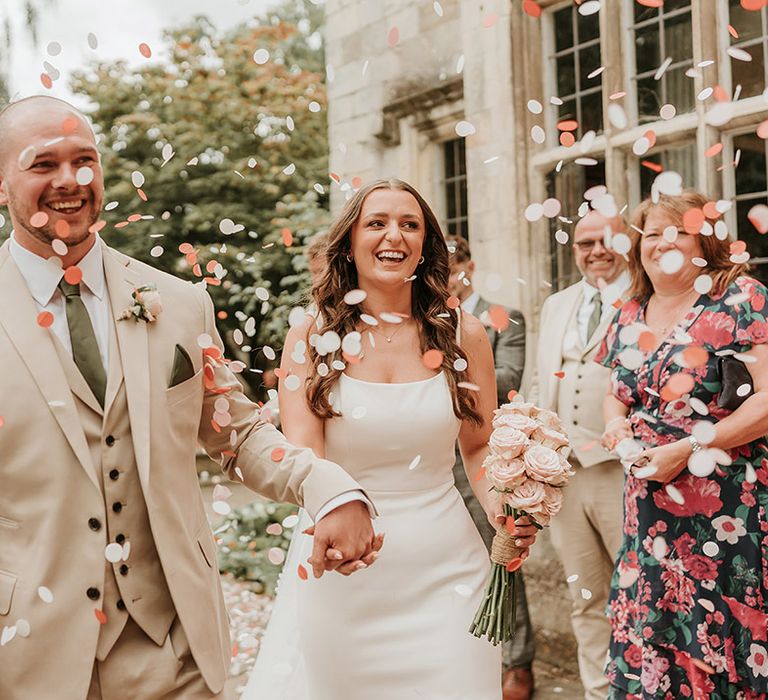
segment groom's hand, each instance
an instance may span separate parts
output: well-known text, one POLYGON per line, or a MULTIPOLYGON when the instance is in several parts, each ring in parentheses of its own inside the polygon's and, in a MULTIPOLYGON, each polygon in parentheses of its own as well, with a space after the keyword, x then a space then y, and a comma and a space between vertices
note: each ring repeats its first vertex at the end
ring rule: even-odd
POLYGON ((324 572, 338 569, 340 573, 347 574, 365 567, 375 559, 375 555, 384 539, 375 537, 368 508, 363 502, 356 500, 339 506, 323 517, 314 527, 306 532, 314 536, 313 551, 309 561, 312 567, 315 578, 320 578, 324 572))

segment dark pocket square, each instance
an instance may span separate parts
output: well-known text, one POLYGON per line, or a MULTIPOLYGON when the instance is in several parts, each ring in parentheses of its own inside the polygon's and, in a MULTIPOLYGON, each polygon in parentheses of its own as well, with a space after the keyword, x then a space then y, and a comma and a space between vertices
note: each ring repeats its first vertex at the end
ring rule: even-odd
POLYGON ((175 347, 174 361, 170 380, 168 388, 171 388, 193 377, 195 373, 194 367, 189 355, 185 349, 177 343, 175 347))

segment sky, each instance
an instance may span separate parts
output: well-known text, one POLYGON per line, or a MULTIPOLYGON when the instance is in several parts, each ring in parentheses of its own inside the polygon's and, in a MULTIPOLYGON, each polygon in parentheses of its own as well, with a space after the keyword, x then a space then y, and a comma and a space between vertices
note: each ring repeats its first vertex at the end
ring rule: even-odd
POLYGON ((139 52, 138 45, 143 42, 147 43, 156 55, 160 51, 162 31, 200 14, 206 15, 220 31, 248 20, 268 7, 275 4, 276 0, 35 0, 41 8, 38 30, 39 40, 36 48, 24 23, 24 0, 0 0, 0 19, 10 18, 13 40, 11 50, 10 81, 11 95, 15 98, 36 94, 48 94, 73 101, 83 107, 82 99, 74 98, 68 87, 68 77, 72 71, 86 67, 89 61, 123 58, 137 65, 146 60, 139 52), (62 74, 49 90, 45 89, 40 80, 41 73, 45 72, 44 61, 49 63, 62 74), (51 56, 48 50, 51 42, 59 43, 61 52, 51 56), (88 37, 91 33, 97 38, 97 49, 89 48, 88 37))

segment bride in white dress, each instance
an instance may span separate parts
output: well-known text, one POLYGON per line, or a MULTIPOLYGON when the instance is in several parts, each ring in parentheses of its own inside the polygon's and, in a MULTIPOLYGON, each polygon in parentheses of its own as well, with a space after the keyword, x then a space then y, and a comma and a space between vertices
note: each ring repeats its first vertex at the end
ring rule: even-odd
MULTIPOLYGON (((328 235, 327 272, 312 294, 320 315, 290 329, 283 352, 280 397, 282 428, 289 440, 339 463, 355 477, 380 513, 375 528, 387 536, 375 565, 346 577, 333 574, 314 579, 307 563, 313 540, 301 531, 311 523, 305 517, 297 528, 280 581, 275 608, 243 700, 500 700, 501 650, 467 631, 483 596, 489 570, 488 554, 453 482, 454 445, 457 437, 470 481, 492 522, 504 520, 481 475, 496 399, 494 364, 485 329, 475 318, 448 308, 448 251, 435 216, 413 187, 399 181, 378 181, 354 194, 328 235), (346 297, 355 289, 366 292, 346 297)), ((532 545, 536 530, 522 518, 516 525, 522 546, 532 545)))

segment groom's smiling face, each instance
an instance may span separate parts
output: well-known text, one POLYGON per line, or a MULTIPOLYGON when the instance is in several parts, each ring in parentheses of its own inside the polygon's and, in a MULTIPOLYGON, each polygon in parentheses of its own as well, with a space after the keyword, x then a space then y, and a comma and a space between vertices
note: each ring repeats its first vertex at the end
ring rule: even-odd
POLYGON ((100 161, 93 132, 82 115, 65 103, 45 98, 34 98, 12 106, 2 119, 3 144, 0 150, 0 204, 7 204, 17 239, 22 243, 35 243, 34 247, 49 246, 59 237, 69 247, 82 243, 96 235, 88 230, 98 219, 103 199, 103 180, 100 161))

